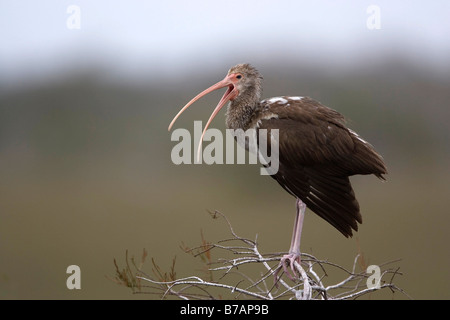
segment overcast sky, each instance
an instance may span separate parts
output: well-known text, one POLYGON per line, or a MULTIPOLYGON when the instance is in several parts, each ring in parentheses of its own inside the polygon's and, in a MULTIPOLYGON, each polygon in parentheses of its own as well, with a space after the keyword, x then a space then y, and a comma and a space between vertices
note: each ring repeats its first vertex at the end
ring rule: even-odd
POLYGON ((197 66, 216 66, 220 64, 232 64, 244 61, 255 62, 289 59, 298 57, 320 61, 352 60, 356 54, 361 60, 361 52, 370 56, 386 50, 401 49, 410 55, 427 61, 441 69, 449 66, 450 54, 450 1, 311 1, 247 1, 243 0, 211 1, 153 1, 137 0, 119 1, 97 0, 0 0, 0 79, 15 81, 31 76, 42 76, 95 61, 108 69, 131 74, 156 70, 172 75, 197 66), (372 4, 379 9, 379 26, 372 30, 368 28, 367 23, 373 23, 374 11, 367 11, 372 4), (75 23, 79 22, 79 29, 69 29, 68 24, 75 23), (79 9, 79 15, 73 11, 67 12, 72 4, 79 9))

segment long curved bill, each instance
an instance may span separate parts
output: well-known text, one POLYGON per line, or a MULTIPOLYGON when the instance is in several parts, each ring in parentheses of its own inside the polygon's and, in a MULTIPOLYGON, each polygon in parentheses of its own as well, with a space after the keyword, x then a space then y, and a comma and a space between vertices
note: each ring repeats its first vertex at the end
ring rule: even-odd
POLYGON ((213 85, 207 89, 200 93, 185 105, 172 120, 168 128, 169 132, 173 125, 180 115, 191 105, 202 97, 213 91, 226 87, 229 87, 224 94, 216 107, 212 113, 208 121, 205 126, 200 139, 197 152, 197 158, 199 161, 202 148, 202 143, 204 135, 210 124, 214 118, 224 105, 229 101, 233 100, 239 93, 234 84, 231 78, 231 75, 227 75, 223 80, 213 85))

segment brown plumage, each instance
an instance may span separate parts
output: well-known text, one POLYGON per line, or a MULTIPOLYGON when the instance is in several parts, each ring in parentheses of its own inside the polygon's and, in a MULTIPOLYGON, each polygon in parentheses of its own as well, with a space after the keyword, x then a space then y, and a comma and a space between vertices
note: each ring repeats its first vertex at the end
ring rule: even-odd
POLYGON ((308 97, 292 97, 286 96, 267 99, 260 101, 262 77, 256 69, 248 64, 240 64, 230 69, 225 79, 199 94, 186 105, 173 120, 169 128, 183 111, 202 96, 218 88, 229 87, 205 126, 204 133, 214 117, 227 101, 231 101, 227 109, 226 118, 226 127, 233 129, 267 129, 269 134, 272 129, 279 129, 279 171, 272 176, 283 188, 297 199, 297 214, 290 254, 282 257, 282 265, 288 259, 292 265, 293 260, 299 261, 299 245, 304 211, 302 202, 309 208, 332 225, 346 237, 352 236, 352 230, 358 230, 358 223, 362 223, 359 205, 348 177, 358 174, 373 174, 382 180, 387 172, 383 159, 370 144, 346 127, 344 117, 339 113, 308 97))
POLYGON ((279 130, 279 170, 273 177, 286 191, 303 201, 307 207, 331 224, 347 237, 352 235, 352 229, 358 231, 358 222, 362 223, 359 205, 349 180, 349 176, 360 174, 373 174, 384 180, 383 174, 387 173, 384 162, 371 145, 345 126, 345 119, 341 114, 308 97, 290 97, 286 96, 258 101, 261 93, 261 77, 254 67, 243 63, 232 68, 229 73, 242 73, 248 81, 241 86, 240 99, 234 99, 228 107, 226 123, 228 128, 241 128, 245 130, 250 128, 279 130))
POLYGON ((356 198, 349 180, 349 176, 357 174, 374 174, 382 179, 386 171, 383 160, 374 150, 372 146, 360 138, 353 132, 345 127, 344 118, 337 112, 322 105, 318 102, 308 98, 293 100, 288 97, 283 97, 287 102, 283 103, 279 101, 270 103, 266 100, 259 104, 259 110, 269 110, 278 117, 260 121, 259 129, 279 129, 279 171, 273 177, 287 192, 300 199, 313 211, 331 224, 347 237, 352 235, 352 230, 358 230, 357 222, 362 223, 362 219, 356 198))

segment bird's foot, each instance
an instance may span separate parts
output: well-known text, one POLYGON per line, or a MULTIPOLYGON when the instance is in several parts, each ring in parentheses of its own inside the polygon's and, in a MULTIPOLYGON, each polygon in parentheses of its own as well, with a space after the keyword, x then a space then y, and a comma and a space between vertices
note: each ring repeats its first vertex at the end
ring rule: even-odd
POLYGON ((275 279, 275 283, 279 283, 278 282, 281 277, 282 276, 278 277, 278 274, 282 268, 284 272, 288 276, 290 280, 294 281, 297 277, 297 272, 295 268, 295 263, 296 261, 299 265, 301 262, 300 253, 291 252, 291 253, 284 255, 283 256, 280 260, 280 264, 279 265, 275 271, 274 275, 275 279))

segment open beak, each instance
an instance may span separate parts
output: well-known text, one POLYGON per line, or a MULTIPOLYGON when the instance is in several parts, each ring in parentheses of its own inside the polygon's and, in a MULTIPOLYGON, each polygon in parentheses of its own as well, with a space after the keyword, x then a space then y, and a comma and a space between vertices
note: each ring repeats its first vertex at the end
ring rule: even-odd
POLYGON ((229 87, 224 94, 216 107, 212 113, 202 133, 198 147, 197 154, 197 159, 200 159, 203 138, 206 131, 212 121, 217 114, 221 109, 228 101, 232 101, 239 93, 234 83, 235 79, 233 74, 226 76, 223 80, 213 85, 207 89, 200 93, 185 105, 178 113, 173 119, 168 128, 169 132, 173 125, 180 115, 191 105, 202 97, 213 91, 226 87, 229 87))

